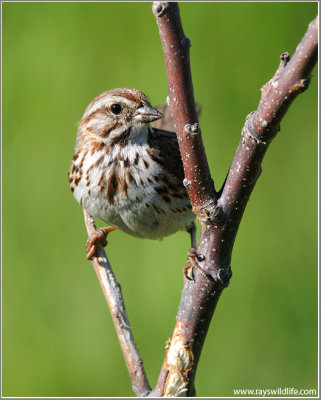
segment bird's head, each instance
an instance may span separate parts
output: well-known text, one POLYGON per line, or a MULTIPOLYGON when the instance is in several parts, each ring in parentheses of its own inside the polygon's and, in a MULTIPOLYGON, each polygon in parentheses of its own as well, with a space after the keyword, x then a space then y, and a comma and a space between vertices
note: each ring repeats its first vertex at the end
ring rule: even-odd
POLYGON ((156 108, 152 107, 146 95, 135 89, 124 88, 110 90, 103 93, 96 97, 88 106, 79 124, 79 129, 83 135, 87 130, 87 134, 102 138, 104 142, 117 143, 117 138, 129 133, 133 127, 143 128, 147 124, 163 117, 163 116, 156 108))

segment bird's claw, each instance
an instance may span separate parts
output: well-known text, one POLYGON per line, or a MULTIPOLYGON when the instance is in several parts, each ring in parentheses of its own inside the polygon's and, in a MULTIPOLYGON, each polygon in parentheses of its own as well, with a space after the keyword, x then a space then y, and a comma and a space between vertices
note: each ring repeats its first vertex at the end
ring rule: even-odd
POLYGON ((89 236, 86 242, 86 256, 88 260, 90 260, 94 257, 96 250, 96 246, 99 242, 104 248, 107 244, 106 236, 107 238, 108 233, 116 229, 116 228, 112 227, 105 227, 97 229, 91 234, 89 236))
POLYGON ((193 268, 197 269, 203 276, 210 278, 209 274, 206 273, 197 262, 201 262, 205 260, 204 256, 200 254, 198 254, 195 248, 191 248, 187 256, 187 265, 184 267, 183 272, 185 276, 188 280, 194 280, 193 272, 193 268), (192 274, 192 277, 189 276, 189 272, 190 270, 192 274))

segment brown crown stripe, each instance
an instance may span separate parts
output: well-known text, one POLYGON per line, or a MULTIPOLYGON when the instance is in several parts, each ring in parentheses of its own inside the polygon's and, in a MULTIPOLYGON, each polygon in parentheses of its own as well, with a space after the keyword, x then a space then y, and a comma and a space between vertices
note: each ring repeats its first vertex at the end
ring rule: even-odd
MULTIPOLYGON (((150 103, 146 95, 135 89, 131 89, 127 88, 125 89, 119 88, 121 89, 115 89, 103 92, 94 99, 91 102, 87 108, 88 109, 89 108, 99 100, 107 96, 123 97, 131 101, 134 101, 137 105, 141 105, 142 102, 150 103)), ((101 108, 104 109, 104 107, 101 108)))
MULTIPOLYGON (((149 104, 148 98, 141 92, 135 89, 114 89, 112 90, 103 92, 93 100, 91 102, 87 108, 88 109, 99 100, 107 96, 118 96, 123 97, 131 101, 135 102, 138 107, 142 105, 142 101, 149 104)), ((87 124, 90 120, 94 118, 97 113, 106 113, 106 107, 104 106, 97 109, 87 116, 80 121, 80 124, 87 124)))
MULTIPOLYGON (((138 97, 131 93, 128 93, 124 96, 123 94, 122 96, 126 98, 128 100, 132 101, 136 103, 136 106, 141 106, 142 104, 142 100, 138 98, 138 97)), ((147 100, 148 99, 144 100, 147 101, 147 100)))
POLYGON ((130 88, 126 89, 113 89, 105 94, 109 94, 113 96, 120 96, 125 98, 131 101, 133 101, 138 105, 139 105, 143 102, 145 102, 149 103, 148 99, 145 94, 135 89, 131 89, 130 88))

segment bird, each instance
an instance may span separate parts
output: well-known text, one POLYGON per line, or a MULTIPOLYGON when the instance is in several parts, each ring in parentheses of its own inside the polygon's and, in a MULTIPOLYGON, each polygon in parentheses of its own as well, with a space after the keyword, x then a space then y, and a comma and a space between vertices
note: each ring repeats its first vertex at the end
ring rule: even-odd
POLYGON ((103 92, 89 103, 78 125, 74 154, 68 174, 70 188, 75 198, 82 208, 86 209, 92 217, 98 218, 107 223, 108 227, 100 228, 90 235, 86 243, 87 258, 91 259, 95 254, 97 241, 105 245, 107 234, 116 229, 139 238, 160 239, 180 231, 187 231, 191 237, 191 247, 195 250, 195 215, 186 189, 183 183, 184 171, 176 133, 154 127, 150 124, 164 117, 157 108, 153 107, 145 94, 134 88, 119 88, 103 92))

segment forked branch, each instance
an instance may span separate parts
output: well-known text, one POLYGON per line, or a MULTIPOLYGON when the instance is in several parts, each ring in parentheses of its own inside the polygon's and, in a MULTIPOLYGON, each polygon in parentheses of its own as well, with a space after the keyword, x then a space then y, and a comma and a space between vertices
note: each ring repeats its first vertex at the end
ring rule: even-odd
POLYGON ((211 280, 194 270, 194 281, 185 281, 172 339, 166 354, 162 369, 155 389, 149 396, 195 396, 194 382, 197 365, 212 316, 223 289, 228 285, 231 274, 230 264, 235 237, 248 200, 260 173, 262 160, 269 144, 279 129, 279 123, 294 98, 308 86, 311 71, 317 60, 318 20, 313 21, 290 62, 287 54, 281 55, 281 65, 272 79, 262 89, 262 97, 257 111, 249 115, 243 128, 241 140, 225 183, 218 195, 210 175, 196 115, 189 59, 190 40, 185 37, 180 20, 179 9, 177 3, 161 2, 154 2, 153 7, 160 33, 167 72, 170 103, 177 129, 177 133, 185 174, 185 182, 196 215, 201 224, 201 235, 197 252, 205 259, 198 265, 213 278, 211 280))
MULTIPOLYGON (((318 20, 313 21, 291 60, 286 52, 281 57, 281 64, 274 76, 262 89, 262 96, 257 110, 247 117, 242 133, 241 139, 225 183, 220 192, 216 192, 209 170, 196 113, 189 59, 190 40, 185 37, 180 19, 179 10, 177 3, 155 2, 152 7, 158 23, 167 70, 170 103, 177 129, 177 133, 185 174, 185 183, 196 215, 201 224, 202 229, 197 252, 205 257, 199 266, 213 278, 204 277, 198 270, 194 270, 194 281, 185 280, 184 287, 172 339, 167 351, 161 372, 155 390, 151 392, 139 353, 135 344, 127 316, 120 288, 113 273, 103 247, 98 242, 95 255, 92 262, 111 313, 121 347, 132 382, 133 389, 137 396, 195 396, 194 381, 198 362, 210 322, 217 303, 224 288, 228 285, 231 274, 230 264, 235 237, 246 205, 260 172, 263 158, 269 144, 278 132, 280 122, 289 106, 296 96, 308 87, 311 72, 317 60, 318 20)), ((95 229, 95 224, 88 212, 84 210, 85 222, 89 236, 95 229)))

